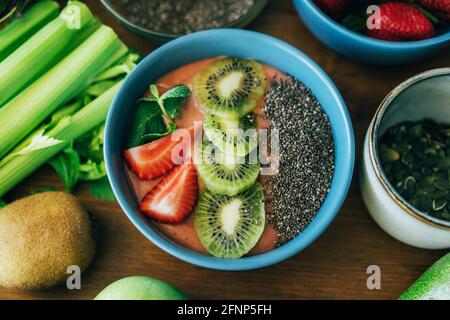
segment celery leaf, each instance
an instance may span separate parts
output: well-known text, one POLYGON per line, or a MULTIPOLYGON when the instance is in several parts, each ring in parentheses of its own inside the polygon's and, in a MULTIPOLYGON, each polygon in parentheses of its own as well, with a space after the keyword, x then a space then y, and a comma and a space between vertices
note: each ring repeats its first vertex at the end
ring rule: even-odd
POLYGON ((108 201, 114 201, 115 199, 114 194, 111 188, 107 177, 104 177, 104 178, 90 182, 89 186, 91 195, 98 199, 108 201))
POLYGON ((79 170, 80 176, 80 180, 87 181, 92 181, 100 179, 106 176, 106 169, 104 161, 98 162, 100 163, 95 162, 90 159, 86 162, 81 164, 79 170))
POLYGON ((79 174, 80 160, 78 153, 72 148, 67 148, 55 157, 48 162, 54 169, 63 181, 65 186, 66 191, 71 191, 74 186, 77 182, 79 178, 79 174))
POLYGON ((43 129, 35 134, 31 140, 31 141, 27 146, 16 152, 14 152, 14 155, 22 155, 30 153, 39 150, 51 147, 52 146, 62 143, 63 141, 53 138, 47 135, 45 135, 43 129))

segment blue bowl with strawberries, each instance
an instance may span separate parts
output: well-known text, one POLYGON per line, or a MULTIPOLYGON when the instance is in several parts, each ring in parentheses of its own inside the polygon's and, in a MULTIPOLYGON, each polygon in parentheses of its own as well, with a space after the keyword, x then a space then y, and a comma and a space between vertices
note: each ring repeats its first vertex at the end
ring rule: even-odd
POLYGON ((220 29, 200 32, 185 36, 164 45, 147 56, 127 77, 112 104, 106 121, 104 153, 108 177, 115 195, 124 212, 140 232, 159 248, 184 261, 207 268, 223 270, 248 270, 272 265, 295 255, 316 240, 334 220, 346 197, 353 173, 355 151, 352 124, 345 104, 335 85, 319 66, 299 50, 273 37, 245 30, 220 29))
POLYGON ((444 50, 450 46, 450 8, 447 0, 416 0, 414 4, 409 1, 397 0, 380 3, 377 7, 368 7, 378 1, 354 0, 339 0, 335 1, 323 0, 293 0, 294 5, 300 17, 311 32, 323 43, 338 53, 355 60, 369 64, 382 65, 397 65, 410 63, 430 56, 444 50))

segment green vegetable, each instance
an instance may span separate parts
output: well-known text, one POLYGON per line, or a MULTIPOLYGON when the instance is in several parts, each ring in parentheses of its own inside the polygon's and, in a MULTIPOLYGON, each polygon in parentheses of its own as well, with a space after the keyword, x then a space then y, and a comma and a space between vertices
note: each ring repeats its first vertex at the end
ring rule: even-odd
POLYGON ((114 201, 115 199, 114 194, 111 188, 107 177, 103 177, 103 178, 91 182, 89 186, 90 191, 91 195, 98 199, 106 201, 114 201))
POLYGON ((104 138, 104 125, 101 125, 93 130, 87 134, 78 139, 75 144, 75 148, 80 154, 84 159, 89 159, 95 162, 101 162, 103 159, 103 147, 102 149, 104 138))
POLYGON ((399 300, 450 300, 450 253, 449 253, 443 257, 432 265, 413 285, 400 296, 399 300))
POLYGON ((142 101, 138 105, 134 113, 132 118, 129 137, 127 145, 127 148, 133 148, 144 144, 150 141, 154 140, 154 135, 160 135, 164 133, 166 129, 166 126, 163 119, 161 111, 157 103, 142 101))
POLYGON ((66 187, 66 191, 70 192, 78 180, 78 177, 80 165, 80 159, 78 153, 72 149, 68 148, 63 151, 56 157, 49 161, 49 163, 54 169, 62 179, 66 187))
MULTIPOLYGON (((96 86, 100 83, 107 82, 111 87, 104 87, 105 92, 96 92, 100 96, 90 95, 91 89, 87 89, 73 101, 53 113, 47 123, 43 125, 26 139, 9 155, 0 164, 0 178, 2 171, 2 163, 13 161, 19 162, 15 157, 29 147, 34 137, 39 133, 55 140, 60 137, 60 132, 56 138, 56 134, 63 128, 63 133, 70 128, 64 127, 70 124, 70 120, 93 121, 85 124, 93 125, 87 132, 84 130, 62 137, 72 142, 71 136, 75 138, 75 142, 61 144, 57 146, 56 153, 49 151, 35 162, 31 161, 32 154, 25 153, 21 163, 26 163, 24 167, 25 172, 20 171, 14 178, 17 183, 36 168, 43 164, 60 150, 65 149, 49 161, 64 182, 66 190, 70 191, 75 184, 80 180, 92 181, 106 176, 105 165, 103 161, 103 141, 104 125, 94 127, 93 123, 102 123, 106 116, 106 110, 104 106, 97 110, 93 108, 86 109, 91 102, 107 93, 107 91, 117 86, 119 81, 132 70, 140 56, 131 53, 120 60, 113 66, 103 72, 90 87, 96 86), (85 116, 77 117, 72 115, 83 109, 85 116), (89 116, 89 112, 96 112, 96 113, 89 116)), ((74 131, 77 128, 71 125, 74 131)))
POLYGON ((127 49, 110 27, 102 26, 75 50, 57 65, 3 107, 0 111, 0 142, 0 157, 5 156, 18 142, 24 138, 46 118, 60 106, 78 94, 101 72, 127 53, 127 49))
MULTIPOLYGON (((98 197, 101 190, 107 190, 109 187, 102 186, 102 182, 97 182, 107 176, 103 157, 104 123, 88 133, 75 140, 74 144, 54 158, 50 163, 57 161, 58 164, 63 164, 66 170, 62 172, 57 167, 53 166, 64 182, 67 190, 69 192, 78 181, 88 181, 96 186, 90 188, 91 192, 94 197, 98 197), (65 152, 77 154, 76 161, 72 163, 71 159, 64 155, 65 152), (66 171, 73 177, 74 181, 66 179, 66 171)), ((140 57, 135 54, 129 54, 116 65, 113 66, 98 76, 94 82, 77 100, 75 104, 86 104, 93 99, 102 94, 116 83, 134 68, 136 62, 140 57)), ((104 200, 112 199, 110 194, 106 193, 98 198, 104 200)), ((55 113, 53 117, 58 117, 58 113, 55 113)), ((69 106, 64 109, 74 109, 69 106)), ((66 113, 62 110, 60 113, 66 113)))
POLYGON ((156 102, 159 106, 163 114, 169 122, 173 122, 173 120, 179 118, 180 114, 180 109, 181 107, 191 95, 191 92, 189 88, 183 85, 176 86, 172 88, 160 96, 159 91, 156 85, 150 85, 150 92, 152 95, 152 97, 146 98, 141 99, 141 101, 152 102, 156 102))
POLYGON ((0 208, 5 207, 7 204, 4 200, 0 199, 0 208))
POLYGON ((96 162, 90 159, 87 160, 87 161, 80 166, 80 180, 89 181, 94 181, 102 178, 106 176, 106 168, 102 158, 102 161, 96 162))
POLYGON ((129 277, 118 280, 109 285, 98 294, 93 300, 188 300, 187 296, 174 286, 161 280, 142 276, 132 276, 134 277, 129 277))
POLYGON ((73 1, 68 4, 58 17, 49 23, 4 60, 0 64, 0 106, 4 105, 18 93, 29 85, 56 64, 96 29, 95 20, 87 6, 77 1, 73 1), (73 23, 75 14, 80 16, 79 24, 73 23))
POLYGON ((127 145, 128 148, 136 147, 168 135, 172 133, 176 127, 175 122, 180 116, 180 110, 183 105, 191 95, 190 89, 183 85, 175 86, 160 96, 157 85, 151 85, 149 90, 152 96, 138 100, 138 105, 132 119, 130 132, 127 145), (164 121, 164 117, 167 122, 167 129, 164 121))
POLYGON ((36 3, 30 8, 19 18, 4 27, 0 32, 0 62, 16 49, 24 42, 44 26, 58 15, 59 10, 59 6, 56 2, 44 0, 36 3))
MULTIPOLYGON (((26 146, 19 146, 9 155, 0 161, 0 197, 13 188, 18 183, 38 168, 60 152, 70 146, 72 141, 87 133, 99 125, 105 120, 107 112, 115 94, 122 83, 119 82, 93 101, 72 115, 61 118, 58 123, 53 123, 50 129, 44 131, 44 136, 50 139, 54 139, 61 142, 48 147, 44 146, 27 152, 21 152, 26 146)), ((30 137, 26 141, 34 140, 30 137)))
POLYGON ((83 136, 79 138, 75 141, 74 146, 70 146, 51 160, 49 162, 63 181, 66 187, 66 191, 70 192, 75 185, 79 180, 86 181, 94 181, 102 178, 106 176, 106 170, 103 158, 103 141, 104 125, 101 125, 83 136))
POLYGON ((80 157, 83 161, 80 168, 80 180, 88 181, 92 181, 100 179, 106 176, 106 168, 104 162, 103 155, 104 133, 104 123, 86 135, 82 137, 75 142, 75 148, 80 155, 80 157))

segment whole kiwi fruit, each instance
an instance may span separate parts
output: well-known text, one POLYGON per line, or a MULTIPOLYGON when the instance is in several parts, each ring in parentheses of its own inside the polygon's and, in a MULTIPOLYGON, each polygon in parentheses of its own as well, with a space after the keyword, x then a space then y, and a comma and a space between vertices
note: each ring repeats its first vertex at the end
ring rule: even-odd
POLYGON ((76 265, 83 271, 87 268, 93 259, 96 248, 94 231, 95 227, 93 219, 74 196, 60 192, 45 192, 23 198, 8 205, 0 210, 0 286, 19 289, 42 289, 52 287, 63 282, 71 275, 66 272, 69 266, 76 265))

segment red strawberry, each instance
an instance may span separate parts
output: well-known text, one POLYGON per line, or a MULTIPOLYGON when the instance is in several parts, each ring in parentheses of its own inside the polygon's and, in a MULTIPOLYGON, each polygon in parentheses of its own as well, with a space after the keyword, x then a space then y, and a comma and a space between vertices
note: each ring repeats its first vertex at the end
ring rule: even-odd
POLYGON ((196 203, 198 196, 198 186, 197 173, 195 167, 192 163, 186 163, 176 167, 152 190, 145 196, 140 205, 140 210, 149 217, 159 222, 168 223, 179 223, 192 212, 196 203))
POLYGON ((316 5, 328 15, 334 19, 339 19, 343 17, 353 0, 315 0, 316 5))
MULTIPOLYGON (((174 163, 185 155, 182 154, 186 146, 182 145, 175 151, 179 154, 173 154, 173 150, 183 141, 185 132, 180 133, 176 130, 172 135, 156 140, 144 145, 129 149, 124 151, 124 157, 129 167, 140 179, 147 180, 152 180, 161 177, 174 168, 177 163, 174 163)), ((190 136, 189 138, 193 140, 194 128, 192 127, 187 130, 190 136)))
POLYGON ((374 38, 390 41, 413 41, 427 39, 433 37, 435 33, 433 25, 423 13, 413 5, 400 2, 389 2, 380 5, 381 23, 381 28, 367 29, 367 35, 374 38))
POLYGON ((417 2, 427 9, 431 10, 434 15, 439 18, 446 21, 450 21, 450 0, 418 0, 417 2))
POLYGON ((172 136, 168 136, 141 146, 129 149, 123 152, 125 159, 129 167, 140 179, 147 180, 155 179, 162 176, 172 169, 175 165, 172 160, 172 150, 179 141, 171 141, 172 136))

